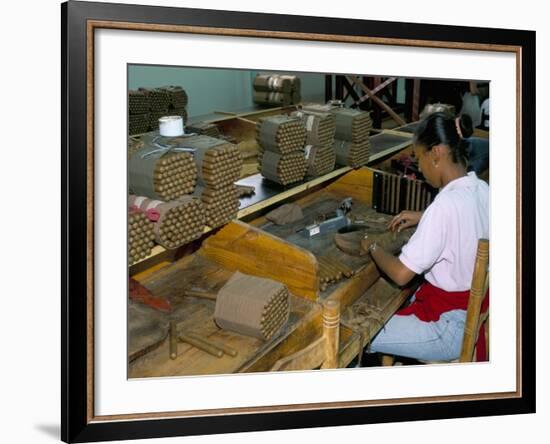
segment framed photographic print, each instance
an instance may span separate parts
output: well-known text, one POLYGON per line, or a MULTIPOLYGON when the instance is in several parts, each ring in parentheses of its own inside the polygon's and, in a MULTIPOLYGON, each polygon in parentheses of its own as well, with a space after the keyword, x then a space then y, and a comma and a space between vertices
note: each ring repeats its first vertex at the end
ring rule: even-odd
POLYGON ((524 31, 70 1, 62 5, 63 262, 62 267, 62 440, 78 442, 524 413, 535 411, 535 227, 535 33, 524 31))

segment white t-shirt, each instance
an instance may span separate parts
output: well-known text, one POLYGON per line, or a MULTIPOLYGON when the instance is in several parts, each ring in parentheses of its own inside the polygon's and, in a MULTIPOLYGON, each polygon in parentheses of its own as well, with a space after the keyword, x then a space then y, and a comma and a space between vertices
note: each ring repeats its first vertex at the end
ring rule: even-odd
POLYGON ((425 273, 425 279, 435 286, 446 291, 463 291, 470 290, 478 241, 482 238, 489 239, 489 185, 476 177, 474 171, 465 176, 452 181, 442 188, 434 200, 425 211, 413 236, 403 248, 399 258, 406 267, 418 274, 425 273))

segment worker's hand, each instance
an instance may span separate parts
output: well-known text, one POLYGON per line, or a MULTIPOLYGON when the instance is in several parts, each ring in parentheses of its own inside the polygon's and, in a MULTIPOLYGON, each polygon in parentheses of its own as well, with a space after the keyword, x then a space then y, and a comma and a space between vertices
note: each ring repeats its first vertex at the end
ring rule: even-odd
POLYGON ((419 222, 423 213, 419 211, 402 211, 391 220, 387 228, 393 232, 394 231, 400 232, 402 230, 409 227, 416 226, 419 222))
POLYGON ((376 239, 367 236, 361 240, 361 249, 363 253, 361 254, 367 254, 371 245, 376 242, 376 239))
POLYGON ((361 241, 361 249, 363 253, 362 255, 369 253, 372 249, 377 247, 382 248, 387 248, 388 235, 380 234, 367 234, 361 241))

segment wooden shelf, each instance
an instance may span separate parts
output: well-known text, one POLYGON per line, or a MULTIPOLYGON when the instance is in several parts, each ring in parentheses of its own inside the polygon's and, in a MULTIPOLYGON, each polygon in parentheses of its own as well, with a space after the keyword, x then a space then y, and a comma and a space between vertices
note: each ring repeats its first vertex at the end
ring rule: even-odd
MULTIPOLYGON (((354 170, 350 167, 341 167, 325 175, 288 188, 273 184, 263 179, 260 173, 242 179, 235 183, 239 185, 253 185, 256 190, 254 196, 241 198, 241 205, 236 217, 239 220, 257 213, 266 208, 281 202, 315 187, 339 177, 354 170)), ((371 166, 381 159, 396 153, 411 145, 413 137, 409 134, 385 130, 370 137, 371 143, 371 156, 367 165, 371 166)), ((164 259, 169 260, 177 250, 166 250, 163 246, 156 245, 149 256, 133 264, 128 268, 131 276, 149 266, 164 259)), ((208 233, 214 229, 208 226, 204 228, 203 234, 208 233)))
MULTIPOLYGON (((236 219, 241 219, 256 213, 270 206, 280 202, 314 187, 338 177, 352 170, 350 167, 342 167, 325 175, 300 184, 288 189, 278 188, 272 188, 267 193, 258 189, 257 194, 264 197, 260 200, 250 200, 250 198, 241 198, 241 207, 237 214, 236 219)), ((133 264, 129 267, 131 275, 143 270, 145 264, 152 261, 153 258, 163 259, 163 254, 167 258, 177 250, 168 250, 159 245, 156 245, 149 256, 133 264)), ((255 186, 263 183, 262 177, 259 173, 236 182, 238 184, 244 185, 255 184, 255 186)), ((206 226, 203 231, 203 235, 214 229, 213 228, 206 226)))

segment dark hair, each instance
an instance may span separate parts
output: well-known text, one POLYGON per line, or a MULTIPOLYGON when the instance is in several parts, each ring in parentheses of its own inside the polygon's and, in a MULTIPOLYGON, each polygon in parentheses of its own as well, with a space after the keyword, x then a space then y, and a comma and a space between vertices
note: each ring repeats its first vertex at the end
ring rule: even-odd
POLYGON ((459 122, 460 128, 462 135, 463 138, 469 138, 473 133, 473 122, 471 116, 467 114, 461 114, 459 117, 459 122))
POLYGON ((468 137, 473 133, 471 116, 464 114, 460 117, 459 122, 462 138, 457 129, 457 124, 455 116, 449 113, 441 112, 437 112, 428 116, 421 121, 414 134, 414 143, 425 146, 429 151, 434 146, 441 144, 446 145, 450 148, 452 155, 453 162, 467 166, 468 162, 468 142, 463 139, 468 137))

